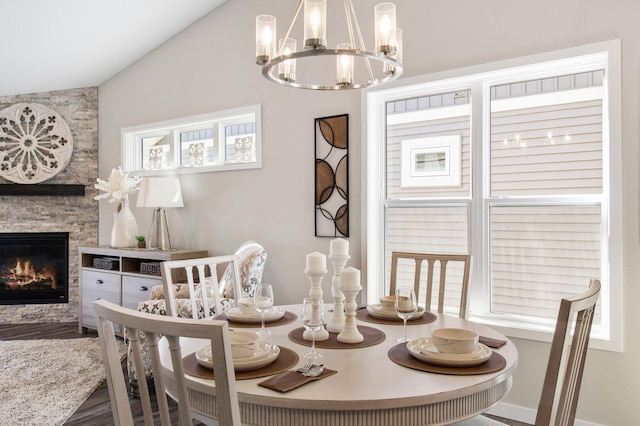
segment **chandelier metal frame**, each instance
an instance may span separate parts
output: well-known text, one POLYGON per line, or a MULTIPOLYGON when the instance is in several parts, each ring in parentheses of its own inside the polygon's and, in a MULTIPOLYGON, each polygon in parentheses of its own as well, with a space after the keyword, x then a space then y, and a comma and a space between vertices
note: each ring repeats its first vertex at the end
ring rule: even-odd
MULTIPOLYGON (((351 0, 344 0, 345 15, 347 23, 350 44, 354 48, 346 49, 331 49, 319 44, 310 44, 308 39, 303 51, 299 50, 287 54, 283 53, 284 43, 278 48, 276 56, 268 59, 262 56, 256 57, 256 63, 262 67, 262 75, 273 82, 290 87, 317 90, 338 90, 359 89, 394 81, 402 75, 403 69, 402 63, 397 60, 397 46, 386 46, 379 52, 367 51, 353 5, 351 0), (364 81, 355 81, 347 83, 337 83, 333 85, 305 83, 283 78, 278 72, 278 65, 288 60, 306 59, 311 57, 332 56, 338 58, 344 55, 354 57, 364 58, 367 70, 368 80, 364 81), (373 72, 371 61, 375 61, 384 68, 384 77, 376 78, 373 72), (358 37, 358 45, 354 32, 354 27, 358 37)), ((305 0, 300 0, 296 10, 287 30, 284 40, 288 39, 301 10, 305 0)))

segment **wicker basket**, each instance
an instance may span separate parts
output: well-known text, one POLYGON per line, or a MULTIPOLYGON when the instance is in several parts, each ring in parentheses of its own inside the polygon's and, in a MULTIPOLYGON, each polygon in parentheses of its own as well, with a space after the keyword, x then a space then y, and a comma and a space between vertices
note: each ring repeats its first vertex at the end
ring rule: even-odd
POLYGON ((106 257, 98 258, 98 257, 93 259, 93 267, 95 268, 109 270, 117 270, 119 267, 119 259, 117 258, 106 257))
POLYGON ((160 263, 158 262, 141 262, 140 267, 140 272, 144 274, 159 275, 161 275, 160 267, 160 263))

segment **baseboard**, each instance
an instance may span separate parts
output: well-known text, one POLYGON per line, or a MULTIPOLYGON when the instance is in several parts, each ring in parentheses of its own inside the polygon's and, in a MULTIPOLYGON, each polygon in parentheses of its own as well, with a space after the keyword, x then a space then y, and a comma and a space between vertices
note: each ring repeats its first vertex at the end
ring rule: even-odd
MULTIPOLYGON (((534 424, 536 415, 536 411, 528 408, 504 403, 499 403, 487 412, 489 414, 525 423, 530 424, 534 424)), ((574 426, 603 426, 599 424, 576 419, 574 426)))

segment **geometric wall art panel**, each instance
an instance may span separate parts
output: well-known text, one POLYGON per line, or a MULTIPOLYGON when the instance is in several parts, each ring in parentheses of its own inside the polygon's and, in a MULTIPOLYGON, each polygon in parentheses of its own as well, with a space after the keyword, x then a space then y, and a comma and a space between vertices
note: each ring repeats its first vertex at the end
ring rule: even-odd
POLYGON ((340 115, 315 119, 315 237, 349 237, 348 178, 348 114, 340 115))

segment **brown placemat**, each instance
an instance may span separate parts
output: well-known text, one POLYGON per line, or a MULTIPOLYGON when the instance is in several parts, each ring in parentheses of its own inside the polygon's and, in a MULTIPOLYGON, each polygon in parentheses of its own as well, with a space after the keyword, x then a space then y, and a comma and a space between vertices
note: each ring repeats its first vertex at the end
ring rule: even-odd
MULTIPOLYGON (((403 325, 403 320, 399 317, 393 320, 381 319, 371 316, 366 309, 361 309, 356 312, 356 319, 361 320, 366 322, 389 325, 403 325)), ((437 316, 430 312, 426 312, 419 318, 407 320, 407 325, 411 325, 426 324, 430 323, 436 320, 437 316)))
MULTIPOLYGON (((223 313, 214 317, 215 320, 223 320, 228 321, 229 327, 244 328, 254 328, 262 326, 260 321, 254 323, 247 323, 235 322, 229 319, 227 315, 223 313)), ((294 322, 297 318, 296 314, 285 310, 284 316, 279 319, 274 321, 269 322, 265 322, 265 327, 272 327, 287 324, 294 322)))
POLYGON ((409 351, 406 343, 401 343, 391 348, 388 352, 388 357, 394 362, 405 367, 421 371, 433 373, 455 375, 474 375, 490 373, 498 371, 502 369, 506 366, 506 359, 494 351, 489 359, 485 362, 476 366, 464 367, 452 367, 429 364, 421 361, 412 356, 409 351))
MULTIPOLYGON (((322 341, 316 341, 316 347, 326 349, 351 349, 372 346, 380 343, 384 341, 387 336, 381 331, 372 327, 358 325, 357 328, 364 338, 362 342, 353 344, 349 343, 344 343, 337 340, 338 333, 329 333, 329 339, 322 341)), ((307 346, 311 346, 312 342, 304 339, 303 334, 305 330, 304 327, 300 327, 293 330, 289 333, 289 338, 294 342, 307 346)))
MULTIPOLYGON (((268 376, 280 373, 289 369, 296 365, 299 359, 298 355, 293 350, 280 346, 280 353, 274 362, 264 367, 253 370, 235 372, 235 376, 237 380, 251 379, 268 376)), ((194 352, 183 358, 183 366, 186 373, 199 378, 210 379, 214 378, 213 370, 204 367, 198 363, 194 352)))
POLYGON ((297 388, 305 384, 325 378, 337 373, 337 371, 325 368, 319 376, 315 377, 307 377, 302 374, 295 371, 287 371, 271 377, 270 378, 258 383, 258 385, 264 387, 284 393, 297 388))

